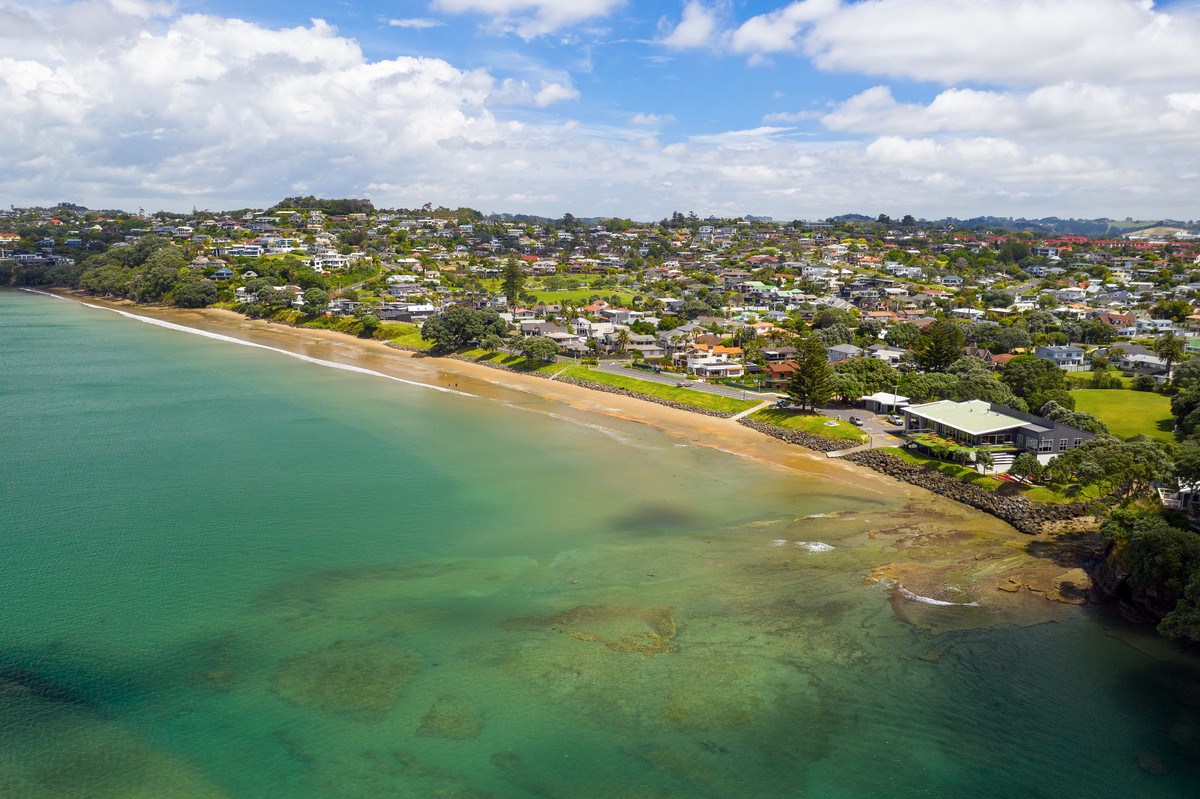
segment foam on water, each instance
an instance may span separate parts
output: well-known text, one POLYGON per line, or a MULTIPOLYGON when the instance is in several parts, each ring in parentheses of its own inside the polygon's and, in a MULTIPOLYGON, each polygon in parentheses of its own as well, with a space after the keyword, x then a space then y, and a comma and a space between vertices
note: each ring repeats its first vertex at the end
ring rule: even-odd
POLYGON ((836 548, 831 545, 821 542, 796 542, 798 546, 807 550, 811 553, 819 553, 832 551, 836 548))
POLYGON ((208 331, 201 330, 165 321, 137 315, 118 309, 95 305, 80 301, 71 300, 51 293, 24 288, 27 292, 75 302, 89 308, 111 311, 127 318, 155 326, 229 343, 266 350, 317 365, 390 380, 404 384, 467 397, 474 397, 475 395, 449 388, 405 379, 357 366, 329 361, 293 352, 208 331))

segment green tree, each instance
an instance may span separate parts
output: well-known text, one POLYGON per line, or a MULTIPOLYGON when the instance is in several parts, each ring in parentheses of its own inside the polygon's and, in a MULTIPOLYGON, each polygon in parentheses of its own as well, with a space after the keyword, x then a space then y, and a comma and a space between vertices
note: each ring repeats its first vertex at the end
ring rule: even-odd
POLYGON ((1015 326, 997 328, 991 338, 998 354, 1011 353, 1018 349, 1028 349, 1033 345, 1028 331, 1024 328, 1015 326))
POLYGON ((1017 478, 1035 480, 1041 477, 1045 471, 1035 454, 1025 451, 1017 455, 1010 466, 1007 474, 1017 478))
POLYGON ((367 314, 360 317, 361 330, 360 337, 367 338, 372 338, 382 325, 381 320, 376 316, 372 314, 367 314))
POLYGON ((839 372, 835 370, 829 379, 833 395, 843 402, 850 403, 855 402, 866 393, 864 385, 853 373, 839 372))
POLYGON ((314 287, 305 291, 303 301, 303 310, 305 314, 312 316, 316 316, 324 314, 329 304, 329 297, 327 293, 320 288, 314 287))
POLYGON ((293 290, 285 288, 277 288, 269 286, 258 291, 258 301, 263 304, 269 307, 290 307, 297 297, 293 290))
POLYGON ((908 322, 900 322, 889 327, 884 336, 885 342, 894 347, 905 349, 909 348, 916 344, 920 336, 920 330, 915 324, 908 322))
POLYGON ((506 339, 494 333, 489 333, 481 339, 480 344, 482 348, 490 352, 497 352, 504 347, 506 339))
POLYGON ((173 245, 169 245, 156 250, 147 258, 140 276, 134 279, 137 299, 142 302, 160 302, 174 289, 179 279, 180 270, 186 268, 186 259, 182 249, 173 245))
POLYGON ((217 290, 215 285, 212 281, 204 279, 196 279, 183 282, 176 288, 173 297, 173 301, 176 306, 187 308, 197 308, 206 307, 216 301, 217 295, 217 290))
POLYGON ((517 260, 510 259, 504 269, 502 279, 502 286, 509 307, 515 307, 522 293, 525 283, 525 275, 517 260))
POLYGON ((1058 393, 1066 394, 1066 386, 1064 372, 1051 361, 1030 355, 1023 355, 1012 359, 1004 368, 1001 378, 1010 387, 1015 395, 1023 399, 1030 408, 1039 408, 1047 401, 1054 399, 1064 406, 1073 409, 1074 401, 1069 397, 1064 401, 1059 398, 1058 393))
POLYGON ((454 306, 439 316, 430 317, 421 328, 421 338, 433 342, 436 349, 446 351, 459 349, 476 340, 481 340, 489 334, 503 336, 506 332, 506 326, 503 319, 495 311, 481 311, 461 306, 454 306))
POLYGON ((1154 352, 1165 361, 1167 376, 1171 375, 1173 365, 1184 358, 1184 344, 1182 340, 1175 336, 1174 332, 1168 332, 1154 343, 1154 352))
POLYGON ((963 356, 963 335, 956 324, 948 320, 941 320, 931 325, 929 331, 920 338, 914 348, 918 363, 924 370, 932 372, 944 372, 952 364, 963 356))
POLYGON ((1176 386, 1185 390, 1200 388, 1200 358, 1193 358, 1183 362, 1174 370, 1173 381, 1176 386))
POLYGON ((795 362, 796 366, 784 392, 802 408, 813 408, 829 400, 833 391, 832 377, 833 371, 828 362, 828 355, 825 347, 818 339, 811 335, 806 335, 796 343, 797 354, 795 362))
POLYGON ((1101 435, 1084 442, 1081 447, 1058 455, 1050 462, 1050 470, 1055 479, 1064 483, 1076 482, 1082 485, 1097 485, 1106 493, 1111 493, 1124 503, 1138 497, 1152 495, 1155 484, 1169 480, 1173 473, 1173 466, 1166 453, 1156 441, 1143 436, 1127 441, 1111 436, 1101 435))
POLYGON ((537 336, 522 338, 517 345, 525 358, 532 360, 539 360, 553 363, 559 351, 558 344, 548 338, 537 336))
POLYGON ((901 378, 900 373, 886 362, 880 359, 871 357, 845 359, 834 364, 834 373, 851 375, 862 385, 862 391, 859 395, 876 393, 883 391, 892 392, 901 378))

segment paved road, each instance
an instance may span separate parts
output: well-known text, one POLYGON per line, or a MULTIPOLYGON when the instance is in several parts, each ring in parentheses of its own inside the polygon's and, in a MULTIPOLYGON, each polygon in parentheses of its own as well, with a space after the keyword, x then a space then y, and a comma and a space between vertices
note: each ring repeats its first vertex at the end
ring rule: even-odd
POLYGON ((601 361, 597 368, 601 371, 674 386, 680 382, 685 382, 689 389, 736 399, 745 399, 749 401, 760 400, 769 400, 774 401, 774 395, 751 392, 720 385, 709 384, 698 381, 687 381, 682 379, 680 375, 655 373, 643 370, 630 368, 625 361, 601 361))

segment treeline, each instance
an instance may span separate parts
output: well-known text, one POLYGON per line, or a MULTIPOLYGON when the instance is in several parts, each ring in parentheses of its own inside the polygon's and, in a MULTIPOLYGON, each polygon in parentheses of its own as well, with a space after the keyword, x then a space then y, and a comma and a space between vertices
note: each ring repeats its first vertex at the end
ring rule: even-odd
MULTIPOLYGON (((81 264, 30 262, 0 262, 0 285, 31 286, 55 286, 75 288, 96 296, 124 298, 144 303, 158 303, 190 308, 206 307, 219 300, 233 300, 233 292, 220 286, 211 278, 217 267, 191 268, 184 250, 162 236, 147 235, 131 246, 111 248, 104 253, 90 257, 81 264)), ((260 279, 254 286, 268 287, 278 284, 292 284, 304 289, 326 289, 326 279, 293 256, 278 259, 262 259, 253 266, 260 279)))
POLYGON ((319 210, 327 214, 339 216, 360 213, 365 214, 374 213, 375 207, 369 199, 330 199, 318 198, 311 195, 306 197, 287 197, 274 207, 278 209, 311 210, 319 210))

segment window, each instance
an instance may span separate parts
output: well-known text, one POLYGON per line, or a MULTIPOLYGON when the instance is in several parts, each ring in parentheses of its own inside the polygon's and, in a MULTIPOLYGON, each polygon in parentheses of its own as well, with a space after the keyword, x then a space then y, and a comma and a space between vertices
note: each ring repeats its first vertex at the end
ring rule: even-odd
POLYGON ((1054 443, 1054 439, 1041 439, 1038 451, 1041 452, 1049 452, 1053 451, 1054 443))
POLYGON ((1060 439, 1059 450, 1063 451, 1067 450, 1068 446, 1068 439, 1060 439))
POLYGON ((1074 438, 1073 448, 1077 448, 1081 447, 1082 442, 1082 438, 1074 438))

